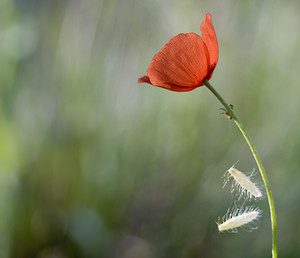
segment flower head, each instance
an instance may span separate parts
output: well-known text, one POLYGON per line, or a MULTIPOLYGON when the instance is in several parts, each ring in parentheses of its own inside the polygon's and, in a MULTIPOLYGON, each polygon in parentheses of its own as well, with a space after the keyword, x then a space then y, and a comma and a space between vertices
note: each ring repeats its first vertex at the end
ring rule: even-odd
POLYGON ((218 59, 218 47, 217 40, 213 26, 211 22, 211 16, 208 12, 205 16, 204 22, 201 25, 202 37, 194 33, 182 33, 174 37, 154 56, 150 65, 147 71, 148 76, 144 76, 138 79, 138 83, 147 83, 173 91, 183 92, 192 90, 203 85, 203 82, 210 79, 217 63, 218 59))

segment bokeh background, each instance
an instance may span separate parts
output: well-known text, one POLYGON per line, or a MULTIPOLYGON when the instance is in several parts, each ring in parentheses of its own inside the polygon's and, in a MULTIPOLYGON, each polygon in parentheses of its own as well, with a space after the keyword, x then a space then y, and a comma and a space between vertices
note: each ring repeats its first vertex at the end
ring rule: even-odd
MULTIPOLYGON (((300 257, 300 132, 300 47, 300 2, 296 0, 250 0, 246 1, 230 0, 34 0, 0 0, 0 257, 116 257, 120 258, 187 257, 231 257, 271 257, 271 235, 267 199, 246 203, 263 209, 263 214, 253 231, 241 230, 236 234, 218 232, 216 222, 235 202, 238 197, 230 192, 230 185, 223 189, 223 173, 238 160, 237 168, 250 173, 256 166, 248 148, 233 122, 220 114, 220 105, 214 96, 204 87, 187 93, 177 93, 146 85, 137 85, 137 78, 144 75, 153 57, 170 38, 181 32, 194 32, 200 34, 200 26, 206 12, 211 13, 219 44, 219 62, 210 81, 234 107, 254 141, 266 168, 275 199, 278 224, 278 245, 280 257, 300 257)), ((256 173, 255 180, 261 185, 260 176, 256 173)))

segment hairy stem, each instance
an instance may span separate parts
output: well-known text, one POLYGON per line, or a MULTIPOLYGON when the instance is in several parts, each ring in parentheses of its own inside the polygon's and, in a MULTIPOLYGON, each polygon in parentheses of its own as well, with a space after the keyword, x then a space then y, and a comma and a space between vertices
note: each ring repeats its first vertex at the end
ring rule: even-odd
POLYGON ((276 227, 277 227, 276 223, 276 219, 274 202, 271 191, 265 171, 264 167, 258 154, 253 143, 247 133, 243 125, 235 113, 232 108, 223 98, 211 84, 206 80, 205 79, 204 84, 217 98, 220 101, 234 121, 237 126, 245 139, 251 151, 259 169, 262 178, 265 186, 269 205, 271 222, 272 234, 272 256, 273 258, 277 258, 277 248, 276 227))

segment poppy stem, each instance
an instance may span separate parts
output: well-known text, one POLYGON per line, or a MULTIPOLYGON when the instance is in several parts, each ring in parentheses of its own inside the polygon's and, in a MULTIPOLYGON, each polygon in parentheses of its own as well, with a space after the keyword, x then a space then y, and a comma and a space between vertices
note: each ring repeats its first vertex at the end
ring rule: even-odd
POLYGON ((265 171, 261 160, 257 152, 255 147, 247 133, 243 125, 231 107, 217 91, 206 79, 203 83, 218 99, 220 101, 234 121, 237 126, 245 139, 250 149, 259 169, 262 178, 265 186, 269 205, 271 222, 272 232, 272 256, 273 258, 277 258, 277 248, 276 227, 277 229, 275 210, 274 202, 271 191, 265 171))

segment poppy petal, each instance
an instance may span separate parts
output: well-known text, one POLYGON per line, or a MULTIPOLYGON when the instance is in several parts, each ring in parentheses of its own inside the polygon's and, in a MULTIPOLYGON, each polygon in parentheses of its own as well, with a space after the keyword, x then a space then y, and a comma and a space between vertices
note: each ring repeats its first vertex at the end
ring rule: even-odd
MULTIPOLYGON (((199 86, 185 87, 179 85, 171 84, 164 84, 163 86, 159 86, 157 87, 161 87, 165 89, 172 90, 170 91, 183 92, 190 91, 198 87, 199 86)), ((155 86, 157 86, 156 84, 155 86)))
POLYGON ((138 79, 138 83, 147 83, 151 84, 150 80, 148 76, 144 76, 138 79))
POLYGON ((202 39, 205 44, 207 48, 209 53, 210 61, 209 66, 214 69, 217 63, 218 59, 218 45, 216 35, 213 26, 211 22, 211 16, 208 12, 205 16, 204 22, 201 24, 202 38, 202 39))
MULTIPOLYGON (((188 91, 195 89, 197 87, 184 87, 173 84, 165 84, 163 87, 163 88, 173 91, 181 92, 188 91)), ((148 83, 152 85, 148 76, 144 76, 138 79, 138 83, 148 83)), ((159 87, 161 87, 160 85, 159 87)))
POLYGON ((174 37, 164 46, 162 50, 155 55, 147 71, 151 84, 175 91, 186 91, 191 90, 201 85, 203 81, 207 78, 208 72, 207 56, 204 48, 204 44, 200 36, 194 33, 183 34, 183 33, 174 37), (187 89, 179 89, 181 87, 187 89))

